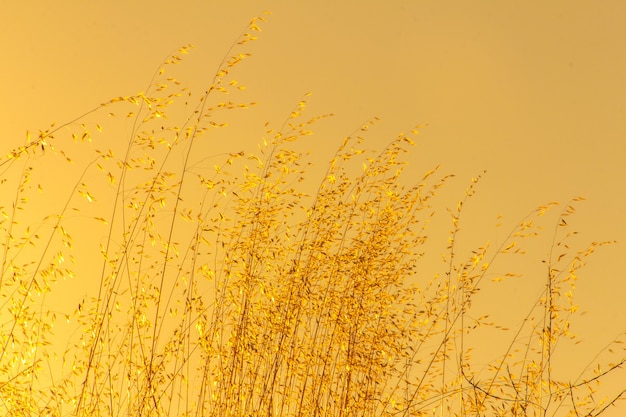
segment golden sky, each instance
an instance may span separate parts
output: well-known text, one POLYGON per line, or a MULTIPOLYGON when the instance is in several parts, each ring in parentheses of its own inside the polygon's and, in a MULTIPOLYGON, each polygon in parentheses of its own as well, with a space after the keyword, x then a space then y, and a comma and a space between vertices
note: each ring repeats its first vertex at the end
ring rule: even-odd
MULTIPOLYGON (((620 0, 588 1, 393 1, 187 1, 77 1, 0 2, 0 121, 1 125, 0 154, 24 143, 25 132, 46 128, 52 121, 64 122, 111 98, 143 91, 160 62, 178 47, 190 43, 196 45, 183 70, 191 87, 203 88, 222 57, 253 16, 272 11, 258 41, 250 48, 254 56, 240 68, 237 76, 248 88, 245 93, 260 104, 243 118, 253 136, 233 138, 234 151, 256 144, 266 120, 279 124, 306 92, 311 92, 309 114, 334 113, 334 118, 320 123, 313 147, 323 164, 347 134, 375 115, 382 119, 371 139, 377 147, 417 124, 426 123, 410 161, 418 174, 440 164, 442 172, 458 175, 442 199, 452 208, 473 176, 487 170, 465 215, 467 240, 473 244, 497 239, 496 216, 502 214, 510 227, 538 205, 554 200, 565 203, 579 194, 586 197, 573 221, 584 242, 616 239, 619 244, 600 249, 580 275, 577 298, 582 310, 588 311, 576 324, 586 350, 579 358, 584 363, 626 327, 626 283, 621 262, 626 251, 626 162, 626 24, 626 3, 620 0)), ((523 292, 529 285, 519 280, 490 302, 502 307, 509 305, 511 292, 523 292)))

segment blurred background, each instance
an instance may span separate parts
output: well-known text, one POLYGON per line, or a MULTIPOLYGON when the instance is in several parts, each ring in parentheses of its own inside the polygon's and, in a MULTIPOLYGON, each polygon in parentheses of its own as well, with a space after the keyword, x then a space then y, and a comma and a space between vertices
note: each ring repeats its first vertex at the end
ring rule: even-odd
MULTIPOLYGON (((308 91, 308 116, 334 112, 334 117, 320 122, 304 147, 314 150, 312 176, 319 174, 343 138, 376 115, 381 120, 370 133, 368 146, 378 148, 417 124, 425 124, 410 157, 406 182, 419 181, 423 172, 441 164, 441 172, 457 175, 441 193, 432 230, 433 251, 443 250, 450 224, 446 207, 454 208, 473 178, 486 171, 463 215, 460 238, 466 251, 488 241, 500 244, 510 229, 537 206, 554 200, 565 204, 578 194, 586 197, 571 220, 582 248, 589 241, 618 240, 596 252, 580 275, 576 296, 583 314, 572 320, 572 329, 583 341, 566 355, 575 376, 597 353, 626 328, 626 282, 620 262, 626 253, 626 162, 626 76, 626 2, 615 0, 591 3, 579 1, 474 2, 386 1, 331 1, 299 2, 277 1, 110 1, 14 2, 0 1, 0 153, 4 155, 25 142, 26 131, 45 130, 52 122, 63 123, 116 96, 130 95, 145 90, 161 62, 179 47, 190 43, 196 46, 177 69, 177 77, 192 90, 201 92, 208 86, 219 63, 252 17, 271 11, 259 37, 249 48, 252 57, 236 69, 236 79, 247 87, 241 97, 259 104, 229 121, 228 141, 215 143, 215 152, 254 149, 263 135, 265 121, 279 126, 308 91)), ((488 284, 479 298, 493 319, 514 327, 543 288, 543 276, 530 273, 541 269, 550 248, 552 229, 546 228, 546 239, 539 241, 524 276, 498 285, 488 284)), ((109 135, 110 148, 124 146, 126 137, 109 135)), ((432 257, 426 273, 442 269, 437 256, 432 257)), ((48 172, 43 175, 63 181, 68 172, 48 172)), ((71 156, 80 161, 80 152, 71 156)))

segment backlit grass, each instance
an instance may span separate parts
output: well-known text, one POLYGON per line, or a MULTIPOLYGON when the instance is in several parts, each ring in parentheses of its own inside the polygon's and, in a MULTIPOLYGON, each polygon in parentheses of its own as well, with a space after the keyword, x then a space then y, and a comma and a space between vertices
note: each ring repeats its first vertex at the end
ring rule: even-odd
POLYGON ((255 105, 237 98, 244 88, 232 73, 249 55, 249 43, 256 38, 262 19, 254 19, 199 95, 170 75, 192 46, 184 47, 163 63, 143 94, 114 98, 70 122, 28 135, 25 144, 8 152, 0 162, 2 269, 0 276, 0 404, 3 415, 78 416, 598 416, 626 395, 626 386, 601 386, 601 380, 621 375, 626 356, 617 338, 610 359, 588 365, 576 364, 580 377, 566 380, 556 367, 559 343, 575 338, 568 325, 578 309, 573 299, 576 277, 594 250, 608 242, 595 242, 581 249, 571 245, 576 233, 568 226, 580 196, 561 207, 555 203, 543 204, 519 222, 498 245, 487 243, 468 252, 458 245, 465 204, 470 201, 481 178, 472 178, 464 196, 446 212, 446 203, 438 200, 438 190, 453 178, 435 167, 413 182, 402 176, 419 128, 393 138, 384 149, 369 150, 365 139, 377 121, 371 120, 340 141, 322 176, 311 177, 311 157, 299 150, 323 116, 307 118, 304 98, 278 127, 268 123, 255 151, 240 151, 234 137, 232 151, 212 153, 210 143, 227 138, 229 114, 255 105), (517 328, 503 329, 489 317, 472 315, 473 301, 484 283, 514 277, 518 271, 508 270, 541 233, 553 239, 545 258, 523 261, 544 265, 543 290, 517 328), (472 357, 490 345, 471 336, 487 328, 507 343, 486 367, 472 357), (441 211, 449 218, 448 244, 433 254, 428 245, 431 219, 441 211), (547 211, 557 211, 552 223, 542 222, 547 211), (438 265, 438 275, 422 272, 438 265))

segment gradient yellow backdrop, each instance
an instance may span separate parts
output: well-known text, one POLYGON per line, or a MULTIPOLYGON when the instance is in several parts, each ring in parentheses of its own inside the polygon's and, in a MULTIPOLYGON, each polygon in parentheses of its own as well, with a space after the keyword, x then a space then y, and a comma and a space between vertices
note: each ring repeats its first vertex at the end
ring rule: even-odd
MULTIPOLYGON (((465 239, 472 244, 498 239, 495 216, 502 214, 509 227, 540 204, 555 200, 563 203, 580 194, 588 199, 578 207, 575 225, 584 241, 616 239, 619 243, 599 251, 584 270, 577 288, 578 302, 587 313, 572 324, 584 341, 571 359, 573 368, 582 366, 626 327, 626 282, 622 263, 626 250, 626 2, 620 0, 590 1, 367 1, 149 1, 1 1, 0 8, 0 154, 24 143, 26 130, 44 129, 53 121, 64 122, 113 97, 143 91, 162 59, 179 46, 191 43, 196 46, 182 70, 190 87, 201 89, 250 18, 267 10, 272 12, 258 42, 252 46, 253 57, 238 70, 237 78, 248 87, 246 94, 260 104, 241 118, 247 129, 235 128, 232 151, 253 146, 259 140, 265 120, 280 123, 306 92, 311 92, 309 115, 333 112, 337 116, 320 124, 311 144, 322 165, 344 136, 374 115, 383 119, 372 136, 372 146, 382 146, 398 132, 427 122, 411 159, 417 174, 441 163, 443 172, 458 175, 453 184, 443 192, 443 201, 452 207, 472 177, 488 170, 464 218, 465 239)), ((506 314, 513 297, 540 292, 541 279, 524 278, 489 292, 488 307, 506 314)), ((440 221, 447 222, 443 202, 440 221)), ((623 415, 611 410, 607 416, 623 415)))

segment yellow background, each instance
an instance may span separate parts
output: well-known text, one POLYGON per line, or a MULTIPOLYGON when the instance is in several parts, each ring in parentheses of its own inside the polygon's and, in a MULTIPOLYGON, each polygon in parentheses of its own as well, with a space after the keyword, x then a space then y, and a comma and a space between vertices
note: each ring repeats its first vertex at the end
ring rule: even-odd
MULTIPOLYGON (((44 129, 53 121, 64 122, 113 97, 143 91, 160 62, 175 49, 190 42, 196 46, 184 65, 182 80, 198 90, 207 85, 221 58, 252 17, 271 10, 259 41, 252 45, 253 58, 238 69, 237 78, 248 88, 244 94, 260 104, 242 117, 245 139, 233 133, 232 152, 253 146, 260 138, 264 121, 280 123, 307 91, 312 93, 308 115, 333 112, 337 116, 320 124, 310 142, 321 166, 344 137, 374 115, 383 119, 371 136, 371 146, 382 146, 397 133, 427 122, 411 158, 415 174, 441 164, 443 172, 458 175, 439 203, 442 224, 447 225, 445 206, 453 207, 472 177, 488 170, 463 220, 468 245, 498 239, 496 216, 503 213, 506 226, 511 227, 536 206, 554 200, 565 203, 578 194, 588 199, 579 205, 574 226, 585 241, 617 239, 619 244, 598 251, 584 270, 577 287, 577 301, 587 313, 576 320, 574 329, 583 339, 580 350, 570 358, 573 367, 581 367, 626 327, 626 283, 621 263, 626 253, 626 186, 626 1, 462 1, 233 1, 62 1, 0 2, 0 154, 24 143, 26 130, 44 129)), ((486 310, 503 311, 527 307, 516 304, 516 298, 541 291, 542 280, 523 279, 491 291, 486 310)))

